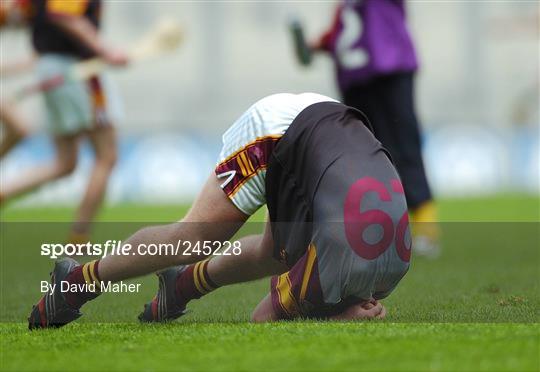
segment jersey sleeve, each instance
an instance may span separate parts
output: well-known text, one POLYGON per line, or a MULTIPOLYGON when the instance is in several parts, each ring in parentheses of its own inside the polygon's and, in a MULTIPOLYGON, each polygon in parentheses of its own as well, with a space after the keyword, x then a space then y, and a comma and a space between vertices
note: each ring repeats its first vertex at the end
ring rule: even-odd
POLYGON ((87 9, 89 0, 47 0, 46 9, 48 15, 59 16, 73 16, 78 17, 84 15, 87 9))
POLYGON ((228 146, 224 142, 224 149, 222 152, 222 157, 227 157, 217 165, 215 171, 217 176, 221 181, 221 187, 225 193, 237 208, 247 215, 251 215, 257 211, 260 207, 266 203, 265 182, 265 176, 270 154, 281 136, 267 136, 255 139, 229 156, 228 146))

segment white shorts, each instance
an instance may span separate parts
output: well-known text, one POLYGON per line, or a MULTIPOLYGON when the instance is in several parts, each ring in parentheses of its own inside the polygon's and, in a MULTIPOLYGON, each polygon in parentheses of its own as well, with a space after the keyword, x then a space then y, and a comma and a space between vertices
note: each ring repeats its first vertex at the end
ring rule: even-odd
POLYGON ((283 93, 269 96, 260 100, 250 107, 223 135, 223 146, 215 172, 221 182, 221 187, 238 209, 247 215, 251 215, 266 203, 265 176, 269 158, 277 142, 286 131, 299 113, 312 104, 329 101, 336 102, 334 99, 314 93, 295 94, 283 93))
MULTIPOLYGON (((105 76, 99 76, 86 81, 67 81, 60 86, 45 92, 44 96, 48 115, 48 130, 55 135, 70 135, 102 125, 109 125, 120 120, 122 110, 120 100, 115 88, 105 76)), ((40 57, 37 67, 37 73, 39 82, 66 73, 73 64, 80 61, 73 57, 55 54, 47 54, 40 57)))

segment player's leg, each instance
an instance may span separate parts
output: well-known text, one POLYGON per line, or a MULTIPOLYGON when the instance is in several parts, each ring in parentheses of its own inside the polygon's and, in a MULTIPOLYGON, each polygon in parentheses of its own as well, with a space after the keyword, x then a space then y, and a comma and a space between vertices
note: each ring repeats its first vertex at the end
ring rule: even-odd
MULTIPOLYGON (((47 110, 48 118, 47 122, 49 132, 53 135, 56 154, 55 161, 49 164, 38 166, 22 174, 16 182, 6 184, 1 193, 4 198, 8 199, 34 189, 48 182, 69 174, 74 170, 77 163, 77 150, 79 134, 89 120, 89 109, 87 109, 87 95, 85 87, 82 83, 73 82, 64 84, 54 89, 44 93, 45 106, 47 110)), ((47 55, 39 58, 37 70, 39 80, 44 80, 67 71, 74 62, 71 58, 57 55, 47 55)))
POLYGON ((53 301, 53 308, 44 306, 45 301, 55 293, 46 293, 39 303, 35 306, 29 319, 29 328, 34 328, 64 325, 80 316, 78 310, 83 304, 99 295, 99 287, 102 282, 114 282, 139 276, 165 269, 172 266, 189 264, 201 260, 204 256, 178 254, 146 255, 135 248, 143 244, 158 243, 171 243, 175 245, 179 239, 194 244, 201 241, 225 241, 231 238, 242 225, 248 217, 234 206, 221 189, 217 177, 212 173, 192 207, 182 222, 167 225, 147 227, 138 231, 125 241, 125 246, 129 244, 134 249, 127 255, 110 255, 100 260, 96 260, 80 266, 73 260, 66 260, 57 264, 52 276, 57 280, 79 285, 92 284, 96 286, 97 291, 91 291, 89 286, 85 286, 88 290, 76 292, 67 292, 53 301))
MULTIPOLYGON (((190 210, 181 222, 167 225, 149 227, 141 229, 124 242, 134 247, 144 243, 175 243, 179 240, 191 242, 192 244, 202 241, 218 241, 222 242, 230 239, 248 217, 234 206, 221 189, 217 179, 213 173, 209 178, 190 210)), ((108 256, 101 260, 99 266, 100 279, 106 281, 117 281, 150 273, 176 265, 189 264, 201 260, 204 256, 176 254, 172 255, 142 256, 136 251, 134 255, 118 256, 108 256)))
POLYGON ((385 86, 385 92, 382 97, 387 117, 386 123, 391 126, 392 135, 396 140, 392 155, 396 158, 396 166, 402 179, 412 219, 415 242, 414 245, 417 252, 430 255, 436 255, 438 251, 439 228, 436 224, 437 218, 437 213, 426 174, 421 152, 420 129, 414 105, 414 73, 405 73, 388 77, 385 86))
POLYGON ((222 286, 251 281, 278 274, 284 273, 287 269, 286 265, 274 258, 274 249, 270 223, 267 222, 264 234, 247 236, 238 240, 241 251, 240 255, 217 255, 205 261, 190 265, 183 273, 177 285, 177 295, 184 305, 191 300, 200 297, 222 286), (201 290, 194 284, 198 281, 204 284, 211 283, 201 290))
POLYGON ((384 91, 381 95, 382 104, 386 109, 386 125, 390 127, 394 141, 395 147, 392 154, 396 159, 397 167, 403 182, 409 208, 413 211, 424 203, 430 201, 432 197, 425 172, 421 151, 420 130, 414 105, 413 78, 413 73, 404 73, 386 77, 383 86, 384 91))
POLYGON ((18 143, 28 134, 24 124, 24 120, 15 109, 10 106, 4 104, 0 104, 0 120, 4 125, 4 135, 0 143, 0 159, 4 156, 18 143))
POLYGON ((15 181, 4 183, 0 193, 3 200, 7 200, 37 188, 48 182, 68 175, 72 173, 76 166, 78 145, 78 137, 74 135, 69 136, 59 136, 54 139, 55 153, 55 160, 49 164, 37 166, 23 172, 15 181))
POLYGON ((208 274, 214 283, 221 286, 250 281, 260 279, 271 275, 280 274, 287 271, 287 266, 276 260, 273 254, 274 249, 270 223, 267 222, 264 234, 246 237, 240 240, 242 250, 240 255, 236 256, 217 256, 211 259, 208 264, 208 274))
POLYGON ((158 293, 151 302, 145 305, 144 311, 140 314, 139 319, 146 322, 159 322, 174 319, 183 314, 186 306, 191 300, 198 299, 205 295, 222 286, 250 281, 285 272, 287 267, 273 258, 273 241, 271 233, 270 223, 267 223, 265 233, 261 235, 253 235, 242 238, 238 241, 242 252, 238 255, 218 255, 204 261, 182 267, 177 267, 158 273, 160 280, 160 287, 158 293), (164 297, 163 293, 168 293, 164 297))
POLYGON ((88 137, 93 148, 95 156, 94 164, 90 176, 83 199, 78 208, 75 221, 72 230, 72 235, 70 241, 79 242, 87 242, 90 225, 103 201, 110 175, 116 163, 117 154, 116 131, 112 125, 95 127, 88 132, 88 137))
POLYGON ((204 240, 222 242, 228 240, 246 220, 248 216, 239 211, 230 201, 220 188, 217 178, 212 173, 187 215, 181 222, 166 225, 146 227, 138 231, 126 240, 124 244, 134 247, 133 254, 125 255, 112 255, 99 260, 99 280, 104 281, 117 281, 147 274, 172 266, 189 264, 201 260, 204 256, 178 254, 174 255, 143 255, 134 248, 143 244, 158 243, 175 243, 180 240, 189 242, 193 244, 204 240))

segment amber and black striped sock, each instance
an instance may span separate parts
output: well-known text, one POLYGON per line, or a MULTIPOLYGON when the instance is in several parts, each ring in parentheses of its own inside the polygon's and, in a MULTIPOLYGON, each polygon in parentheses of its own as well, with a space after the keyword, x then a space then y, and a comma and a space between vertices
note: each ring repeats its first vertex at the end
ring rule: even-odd
POLYGON ((198 299, 204 295, 220 287, 212 281, 208 274, 208 264, 211 259, 208 259, 191 265, 178 277, 176 283, 176 293, 178 301, 178 305, 181 307, 185 307, 188 302, 194 299, 198 299))
POLYGON ((80 308, 85 303, 97 297, 101 292, 101 282, 98 271, 100 260, 95 260, 77 267, 64 279, 70 284, 78 284, 78 290, 65 292, 65 297, 68 304, 76 308, 80 308), (87 288, 90 289, 94 286, 80 286, 84 284, 94 284, 95 288, 95 291, 89 290, 83 290, 87 288))

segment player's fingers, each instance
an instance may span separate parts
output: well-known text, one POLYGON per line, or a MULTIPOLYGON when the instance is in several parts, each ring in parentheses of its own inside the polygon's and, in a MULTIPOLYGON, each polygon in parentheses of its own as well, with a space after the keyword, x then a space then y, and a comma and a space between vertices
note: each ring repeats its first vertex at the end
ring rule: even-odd
POLYGON ((364 304, 361 307, 364 309, 369 310, 373 308, 376 305, 370 302, 368 302, 364 304))
POLYGON ((369 319, 377 317, 381 312, 383 308, 382 304, 378 303, 374 305, 373 306, 373 307, 369 309, 363 308, 364 317, 369 319))

